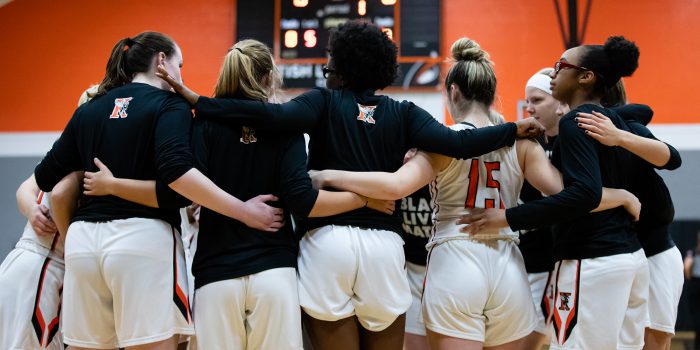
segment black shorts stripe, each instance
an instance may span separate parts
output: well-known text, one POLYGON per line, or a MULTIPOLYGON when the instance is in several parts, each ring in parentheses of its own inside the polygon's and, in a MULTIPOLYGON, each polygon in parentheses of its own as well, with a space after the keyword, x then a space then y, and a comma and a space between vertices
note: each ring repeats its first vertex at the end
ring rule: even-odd
POLYGON ((175 229, 171 227, 172 234, 173 240, 173 259, 172 263, 173 269, 173 301, 188 323, 191 323, 191 315, 189 307, 188 296, 180 287, 178 284, 178 270, 177 247, 177 239, 179 239, 179 235, 173 230, 175 229))

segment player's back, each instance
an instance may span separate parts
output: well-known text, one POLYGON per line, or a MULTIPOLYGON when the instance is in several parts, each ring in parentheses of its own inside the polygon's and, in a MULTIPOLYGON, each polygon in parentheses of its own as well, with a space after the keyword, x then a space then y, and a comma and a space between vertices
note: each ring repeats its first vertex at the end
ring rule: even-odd
MULTIPOLYGON (((189 107, 184 100, 172 93, 146 84, 132 83, 108 91, 105 95, 97 97, 77 110, 67 129, 74 123, 76 146, 81 167, 89 171, 98 171, 92 160, 97 157, 110 168, 115 177, 143 180, 163 179, 167 184, 181 175, 179 169, 192 167, 189 152, 189 135, 190 119, 189 107)), ((95 221, 104 221, 134 217, 159 218, 164 219, 177 226, 179 222, 178 213, 174 210, 150 208, 113 196, 83 196, 74 220, 95 221)))
MULTIPOLYGON (((465 235, 457 230, 461 227, 456 225, 456 221, 462 216, 469 213, 469 208, 499 208, 506 209, 516 206, 518 198, 523 182, 523 174, 518 161, 516 146, 503 148, 475 158, 467 159, 453 159, 448 167, 440 172, 431 184, 431 191, 433 199, 436 238, 458 235, 465 235)), ((507 238, 516 239, 518 235, 507 227, 496 232, 481 232, 478 239, 496 239, 507 238)), ((461 123, 451 127, 456 130, 476 127, 471 124, 461 123)))

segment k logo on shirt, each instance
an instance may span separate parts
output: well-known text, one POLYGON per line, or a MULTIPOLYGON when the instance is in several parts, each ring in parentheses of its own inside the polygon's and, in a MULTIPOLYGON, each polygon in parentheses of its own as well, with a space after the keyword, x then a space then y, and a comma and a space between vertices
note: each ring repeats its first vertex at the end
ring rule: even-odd
POLYGON ((257 139, 255 135, 255 129, 244 126, 242 126, 242 135, 239 141, 242 143, 246 144, 255 143, 257 142, 257 139))
POLYGON ((375 124, 375 120, 373 117, 373 115, 377 106, 366 106, 359 104, 358 105, 359 111, 359 115, 357 116, 357 120, 365 122, 369 124, 375 124))
POLYGON ((132 97, 129 97, 125 98, 119 98, 115 99, 115 105, 113 110, 110 116, 110 119, 114 119, 125 118, 128 116, 127 111, 128 105, 129 107, 129 102, 134 98, 132 97))

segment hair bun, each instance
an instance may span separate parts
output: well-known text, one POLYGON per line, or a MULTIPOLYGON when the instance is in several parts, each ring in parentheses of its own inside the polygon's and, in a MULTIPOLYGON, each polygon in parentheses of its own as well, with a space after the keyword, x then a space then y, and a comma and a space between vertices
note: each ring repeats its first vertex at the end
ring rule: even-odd
POLYGON ((611 71, 615 72, 622 77, 626 77, 632 75, 638 66, 638 61, 640 53, 637 45, 633 42, 626 39, 622 36, 613 36, 608 38, 604 45, 604 50, 609 59, 611 71))
POLYGON ((488 53, 482 50, 478 43, 468 38, 464 37, 456 41, 452 46, 451 50, 453 59, 460 61, 475 61, 488 60, 488 53))

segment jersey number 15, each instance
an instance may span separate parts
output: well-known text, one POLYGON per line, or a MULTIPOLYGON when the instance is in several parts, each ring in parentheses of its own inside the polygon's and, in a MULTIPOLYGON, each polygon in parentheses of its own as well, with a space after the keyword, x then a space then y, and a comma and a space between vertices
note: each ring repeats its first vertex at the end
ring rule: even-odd
MULTIPOLYGON (((469 175, 469 182, 467 196, 465 203, 465 208, 476 208, 477 193, 479 189, 479 182, 480 171, 479 173, 480 159, 475 158, 471 159, 471 163, 469 175)), ((486 182, 485 184, 486 188, 491 188, 496 189, 500 209, 505 209, 502 199, 500 197, 500 181, 493 179, 493 172, 500 171, 500 162, 496 161, 494 162, 483 162, 486 172, 486 182)), ((478 206, 485 208, 495 208, 496 200, 495 198, 484 198, 484 202, 483 206, 478 206)))

